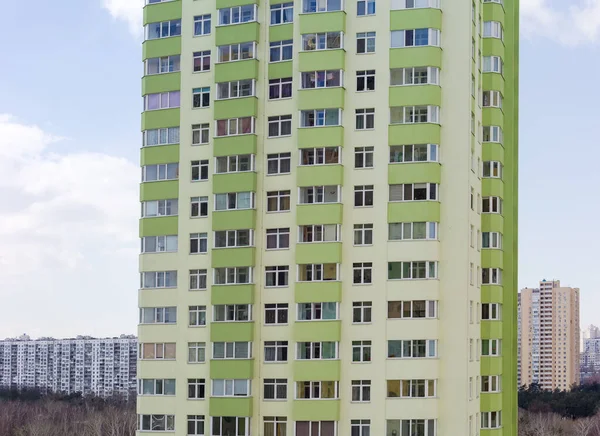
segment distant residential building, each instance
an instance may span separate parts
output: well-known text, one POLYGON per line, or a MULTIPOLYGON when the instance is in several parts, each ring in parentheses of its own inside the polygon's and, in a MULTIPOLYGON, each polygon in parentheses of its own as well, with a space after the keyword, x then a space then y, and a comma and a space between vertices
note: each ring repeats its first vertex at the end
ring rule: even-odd
POLYGON ((590 325, 589 327, 582 331, 582 346, 580 358, 581 384, 593 378, 596 381, 600 380, 600 332, 597 326, 590 325))
POLYGON ((103 397, 114 395, 128 396, 136 391, 137 340, 135 336, 122 335, 118 338, 96 338, 81 336, 71 339, 42 338, 37 340, 32 340, 25 335, 19 338, 0 341, 0 387, 23 388, 36 388, 46 392, 58 392, 73 393, 80 392, 84 395, 94 394, 103 397))
POLYGON ((600 338, 600 328, 594 325, 590 325, 584 329, 581 330, 580 346, 580 350, 583 354, 585 346, 584 343, 585 339, 600 338))
POLYGON ((538 288, 526 288, 521 290, 518 300, 519 351, 518 358, 518 375, 519 385, 537 383, 544 389, 556 389, 567 390, 572 385, 580 382, 580 373, 579 350, 580 346, 579 307, 579 288, 561 287, 558 280, 550 281, 542 280, 538 288))

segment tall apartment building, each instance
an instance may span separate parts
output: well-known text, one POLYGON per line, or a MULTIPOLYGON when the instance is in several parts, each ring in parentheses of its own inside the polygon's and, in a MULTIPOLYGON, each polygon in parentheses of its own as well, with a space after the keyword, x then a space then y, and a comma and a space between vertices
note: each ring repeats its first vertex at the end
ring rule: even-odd
POLYGON ((62 339, 44 338, 37 340, 30 340, 27 336, 17 339, 0 340, 0 387, 17 388, 36 388, 46 392, 63 392, 68 394, 80 392, 84 395, 94 394, 103 397, 115 395, 127 396, 136 389, 137 349, 137 338, 123 335, 119 338, 107 338, 99 339, 81 336, 74 339, 62 339))
POLYGON ((317 436, 386 434, 392 436, 516 435, 517 255, 518 2, 514 0, 461 1, 437 0, 303 0, 262 3, 252 0, 149 0, 144 10, 143 77, 141 220, 140 361, 139 432, 166 431, 176 435, 238 435, 317 436))
POLYGON ((579 337, 580 333, 579 316, 579 288, 561 287, 558 280, 549 281, 543 280, 538 288, 525 288, 521 290, 518 300, 519 336, 519 369, 518 380, 519 386, 537 383, 544 389, 569 389, 572 384, 579 384, 580 377, 579 337))

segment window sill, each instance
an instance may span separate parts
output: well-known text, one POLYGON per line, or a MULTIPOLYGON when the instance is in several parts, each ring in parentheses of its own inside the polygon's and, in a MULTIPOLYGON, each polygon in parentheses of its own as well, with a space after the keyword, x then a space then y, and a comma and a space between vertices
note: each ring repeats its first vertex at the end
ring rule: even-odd
POLYGON ((240 22, 224 24, 218 24, 213 27, 218 28, 225 28, 230 26, 234 26, 243 24, 252 23, 256 23, 257 21, 256 19, 252 19, 254 20, 240 22))
POLYGON ((204 73, 212 71, 210 69, 209 67, 209 69, 197 71, 193 71, 192 74, 204 73))
POLYGON ((217 250, 235 249, 237 248, 255 248, 255 246, 253 245, 247 245, 245 246, 241 246, 223 247, 213 247, 210 249, 217 250))
POLYGON ((160 76, 169 74, 178 73, 182 71, 180 70, 176 70, 178 71, 172 71, 164 72, 149 74, 147 73, 143 75, 143 78, 147 77, 160 76))
POLYGON ((299 15, 305 15, 320 14, 333 13, 337 12, 341 12, 346 13, 345 10, 341 9, 340 10, 324 11, 305 12, 300 12, 299 15))

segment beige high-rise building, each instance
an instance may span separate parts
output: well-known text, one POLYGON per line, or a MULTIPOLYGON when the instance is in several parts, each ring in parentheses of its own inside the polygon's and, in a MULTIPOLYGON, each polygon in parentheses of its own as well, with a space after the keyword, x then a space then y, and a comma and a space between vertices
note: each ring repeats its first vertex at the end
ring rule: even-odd
POLYGON ((520 291, 518 302, 519 346, 519 359, 518 378, 520 386, 537 383, 544 389, 569 389, 572 384, 580 382, 579 353, 579 337, 580 333, 579 320, 579 288, 561 287, 558 280, 550 281, 542 280, 538 288, 525 288, 520 291))

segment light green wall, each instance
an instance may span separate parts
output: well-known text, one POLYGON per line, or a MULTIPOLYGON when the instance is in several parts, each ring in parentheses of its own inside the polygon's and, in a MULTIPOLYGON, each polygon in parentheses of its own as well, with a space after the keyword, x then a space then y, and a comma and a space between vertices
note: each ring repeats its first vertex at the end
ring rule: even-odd
POLYGON ((245 154, 256 154, 257 146, 257 139, 256 135, 240 135, 238 136, 229 136, 214 138, 213 152, 214 156, 227 156, 245 154))
POLYGON ((143 218, 139 220, 139 237, 150 236, 173 235, 178 233, 178 216, 172 216, 170 217, 143 218))
POLYGON ((181 72, 174 72, 172 73, 161 74, 146 76, 142 78, 142 95, 176 90, 180 90, 181 72))
MULTIPOLYGON (((211 288, 211 304, 253 304, 254 302, 255 285, 251 284, 245 285, 213 285, 211 288)), ((227 251, 227 248, 222 250, 227 251)), ((247 265, 253 265, 252 263, 247 265)))
POLYGON ((312 421, 329 420, 338 421, 340 416, 340 400, 293 400, 293 406, 292 419, 296 421, 303 421, 308 420, 312 421))
POLYGON ((259 40, 259 32, 260 24, 256 22, 216 27, 216 44, 217 46, 234 44, 246 42, 257 41, 259 40))
POLYGON ((308 71, 331 70, 344 69, 345 65, 346 54, 345 50, 338 49, 340 50, 325 50, 319 51, 299 52, 299 71, 308 71))
POLYGON ((293 371, 294 377, 294 381, 337 381, 341 379, 341 364, 340 360, 295 360, 293 371))
POLYGON ((175 180, 171 181, 161 181, 141 183, 140 186, 140 201, 160 200, 163 199, 178 198, 179 186, 179 181, 175 180))
POLYGON ((255 360, 253 359, 242 360, 238 359, 220 359, 218 360, 210 360, 210 379, 249 379, 253 378, 255 365, 255 360))
POLYGON ((225 211, 213 212, 212 229, 213 231, 222 230, 251 229, 256 227, 256 210, 234 210, 232 211, 225 211))
POLYGON ((344 108, 344 101, 345 89, 340 87, 336 88, 319 89, 309 90, 300 90, 298 93, 299 97, 298 104, 298 109, 302 110, 319 109, 323 108, 324 102, 327 102, 327 107, 338 108, 344 108))
POLYGON ((342 259, 342 243, 329 242, 327 243, 312 243, 298 244, 296 247, 296 264, 322 263, 341 263, 342 259))
POLYGON ((246 97, 244 98, 238 98, 226 100, 218 100, 214 102, 214 115, 215 119, 224 119, 251 116, 257 117, 258 111, 258 99, 255 97, 246 97))
POLYGON ((224 267, 232 267, 253 266, 255 263, 255 253, 256 249, 253 247, 247 247, 245 248, 225 248, 213 249, 211 252, 211 264, 213 268, 224 267))
POLYGON ((298 225, 331 224, 341 224, 342 220, 343 204, 320 204, 318 205, 298 205, 296 219, 298 225))
POLYGON ((398 10, 390 12, 390 30, 400 30, 424 28, 442 29, 442 12, 440 9, 426 8, 418 9, 398 10))
POLYGON ((418 144, 424 144, 429 143, 436 144, 440 144, 440 125, 434 124, 408 124, 404 125, 390 125, 388 128, 388 137, 389 145, 418 144))
POLYGON ((388 203, 388 222, 419 222, 423 221, 430 222, 440 222, 440 202, 397 202, 397 203, 388 203))
POLYGON ((215 82, 226 82, 247 79, 258 79, 258 72, 259 62, 255 59, 247 59, 249 60, 244 60, 222 63, 218 63, 214 65, 215 73, 215 82))
POLYGON ((329 281, 327 282, 297 282, 295 285, 295 293, 294 295, 296 304, 297 303, 328 302, 341 302, 342 288, 341 282, 336 282, 329 281))
POLYGON ((170 2, 147 5, 143 9, 143 24, 145 25, 151 23, 170 20, 177 19, 182 17, 182 8, 180 0, 170 1, 170 2))
POLYGON ((311 148, 315 147, 338 146, 343 145, 344 128, 340 126, 334 126, 330 127, 303 128, 297 130, 297 135, 298 138, 297 143, 299 148, 311 148))
POLYGON ((253 397, 243 398, 223 398, 211 397, 209 401, 209 412, 210 416, 234 416, 245 417, 243 416, 251 417, 253 412, 253 397))
POLYGON ((251 191, 256 193, 257 187, 257 174, 254 172, 243 172, 241 173, 235 173, 215 174, 213 177, 213 193, 246 192, 251 191))
POLYGON ((154 146, 142 148, 140 154, 140 162, 141 166, 170 163, 175 163, 179 161, 179 145, 167 145, 163 146, 154 146))
POLYGON ((306 14, 300 16, 300 33, 302 34, 322 32, 345 31, 345 27, 346 13, 342 11, 337 12, 306 14))
POLYGON ((210 340, 213 342, 242 342, 253 341, 254 337, 254 322, 214 322, 210 324, 210 340))
POLYGON ((142 56, 143 60, 150 58, 179 54, 181 53, 181 37, 172 37, 145 41, 142 46, 142 56))
POLYGON ((343 179, 344 167, 341 165, 323 165, 319 166, 300 166, 297 170, 297 186, 316 186, 339 185, 343 184, 343 179))
POLYGON ((418 183, 428 182, 429 183, 440 183, 441 179, 441 165, 437 163, 402 163, 398 164, 392 164, 388 165, 388 180, 389 184, 418 183))

